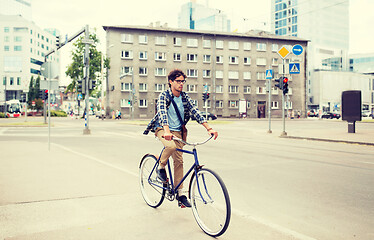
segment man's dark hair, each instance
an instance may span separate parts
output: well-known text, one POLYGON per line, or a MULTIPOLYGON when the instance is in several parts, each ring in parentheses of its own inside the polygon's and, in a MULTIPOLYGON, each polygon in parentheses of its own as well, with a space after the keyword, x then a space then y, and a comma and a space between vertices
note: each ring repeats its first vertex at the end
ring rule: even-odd
MULTIPOLYGON (((181 76, 183 76, 185 80, 187 77, 183 71, 179 69, 175 69, 171 71, 168 75, 168 81, 170 80, 174 81, 177 78, 181 76)), ((169 85, 169 87, 171 87, 170 83, 168 83, 169 85)))

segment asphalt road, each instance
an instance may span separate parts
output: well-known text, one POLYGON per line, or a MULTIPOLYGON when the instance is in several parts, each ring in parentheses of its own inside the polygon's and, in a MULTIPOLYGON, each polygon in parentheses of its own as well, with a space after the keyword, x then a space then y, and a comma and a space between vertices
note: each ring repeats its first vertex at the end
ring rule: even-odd
MULTIPOLYGON (((142 136, 145 126, 130 125, 122 121, 102 121, 92 119, 90 126, 92 134, 86 137, 83 133, 83 120, 55 119, 51 131, 51 151, 48 151, 47 128, 0 128, 0 239, 193 239, 212 239, 201 231, 195 222, 191 210, 179 209, 176 202, 165 201, 158 209, 152 209, 145 204, 140 193, 138 181, 138 168, 141 157, 146 153, 160 153, 161 145, 152 135, 142 136)), ((306 240, 319 239, 323 240, 340 239, 374 239, 374 147, 369 146, 278 138, 282 122, 274 122, 273 127, 276 131, 272 134, 265 134, 268 126, 266 121, 235 121, 231 123, 211 124, 220 134, 218 139, 198 148, 201 163, 219 173, 227 186, 232 202, 232 220, 228 230, 220 239, 295 239, 306 240)), ((297 129, 334 131, 332 121, 313 121, 301 120, 286 127, 297 129)), ((195 124, 189 124, 189 141, 199 141, 207 136, 205 129, 195 124)), ((190 165, 192 160, 186 157, 185 164, 190 165)))

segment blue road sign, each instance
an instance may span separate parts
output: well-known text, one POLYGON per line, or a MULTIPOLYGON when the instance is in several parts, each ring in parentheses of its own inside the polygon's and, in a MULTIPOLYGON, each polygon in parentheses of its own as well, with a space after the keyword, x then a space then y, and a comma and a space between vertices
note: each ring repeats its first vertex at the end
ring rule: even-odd
POLYGON ((290 63, 289 66, 289 73, 292 74, 300 74, 300 63, 290 63))
POLYGON ((298 55, 300 55, 303 51, 303 47, 301 45, 297 44, 298 45, 294 45, 292 49, 293 54, 298 55))
POLYGON ((266 79, 272 79, 272 74, 273 76, 272 72, 272 69, 267 69, 266 72, 266 79))

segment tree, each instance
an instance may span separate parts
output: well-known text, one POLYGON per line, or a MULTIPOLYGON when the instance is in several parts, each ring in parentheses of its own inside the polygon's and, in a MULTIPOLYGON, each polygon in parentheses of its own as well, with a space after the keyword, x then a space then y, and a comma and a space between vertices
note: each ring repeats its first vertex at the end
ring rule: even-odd
POLYGON ((29 108, 39 110, 43 109, 43 107, 42 98, 41 100, 39 96, 40 86, 40 76, 38 76, 34 83, 34 77, 32 75, 29 86, 28 101, 29 108), (32 101, 35 101, 36 105, 34 106, 32 106, 32 101))
POLYGON ((29 86, 28 97, 28 103, 29 107, 31 106, 31 102, 33 98, 34 100, 34 80, 33 75, 30 80, 29 86))
MULTIPOLYGON (((72 82, 68 86, 66 92, 73 92, 77 85, 77 80, 83 79, 84 75, 83 68, 84 70, 84 62, 83 62, 85 50, 85 44, 82 42, 85 36, 81 36, 73 45, 74 49, 72 53, 72 58, 73 62, 67 67, 65 74, 71 78, 72 82)), ((101 57, 103 53, 96 49, 96 44, 99 43, 99 39, 97 38, 96 33, 90 33, 90 39, 93 40, 94 44, 90 45, 89 62, 89 79, 96 79, 97 85, 102 84, 98 74, 95 73, 101 73, 101 57)), ((109 69, 109 59, 104 58, 104 67, 109 69)), ((93 90, 89 93, 92 95, 93 90)))

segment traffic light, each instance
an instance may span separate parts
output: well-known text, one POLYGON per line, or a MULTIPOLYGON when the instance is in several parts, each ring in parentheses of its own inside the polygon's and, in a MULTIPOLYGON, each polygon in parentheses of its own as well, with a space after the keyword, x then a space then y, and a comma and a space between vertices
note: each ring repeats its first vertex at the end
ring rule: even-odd
POLYGON ((93 90, 96 86, 96 80, 90 79, 89 82, 89 90, 93 90))
POLYGON ((132 105, 132 102, 129 98, 128 100, 128 104, 131 105, 132 105))
POLYGON ((83 79, 84 80, 80 79, 78 80, 77 81, 77 85, 78 83, 77 87, 77 91, 83 94, 86 94, 86 81, 83 79))
POLYGON ((206 101, 206 95, 205 91, 202 95, 203 99, 203 101, 206 101))
POLYGON ((278 78, 280 79, 275 79, 275 83, 276 81, 275 87, 280 88, 278 89, 283 90, 283 77, 278 78))
POLYGON ((284 95, 288 93, 289 89, 288 91, 288 79, 289 78, 285 77, 283 79, 283 93, 284 95))
POLYGON ((48 98, 48 90, 44 90, 44 96, 43 100, 47 100, 48 98))
POLYGON ((56 36, 56 47, 59 48, 60 46, 60 36, 56 36))
POLYGON ((211 94, 207 93, 206 94, 206 99, 209 99, 209 95, 211 94))

